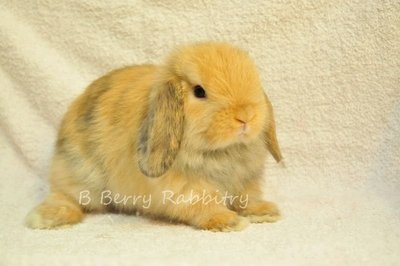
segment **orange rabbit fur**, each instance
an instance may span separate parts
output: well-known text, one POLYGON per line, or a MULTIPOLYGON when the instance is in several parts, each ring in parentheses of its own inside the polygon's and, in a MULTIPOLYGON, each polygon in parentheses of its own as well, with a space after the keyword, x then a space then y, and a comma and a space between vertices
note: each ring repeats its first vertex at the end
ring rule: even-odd
POLYGON ((263 201, 260 188, 268 149, 277 161, 282 160, 276 137, 272 107, 262 88, 256 67, 245 51, 225 43, 207 42, 179 47, 171 54, 163 65, 141 65, 115 70, 93 82, 71 105, 63 120, 59 133, 50 173, 50 193, 42 203, 28 214, 26 221, 30 228, 53 228, 80 222, 84 218, 85 212, 115 210, 131 213, 137 211, 149 216, 185 223, 200 229, 219 231, 241 230, 251 222, 275 222, 280 216, 274 203, 263 201), (115 201, 105 204, 104 191, 108 193, 108 197, 136 195, 151 197, 151 204, 145 205, 144 197, 138 198, 135 204, 115 201), (191 199, 203 195, 214 198, 206 204, 202 201, 194 202, 176 202, 184 197, 191 199), (235 196, 233 201, 221 202, 225 194, 235 196), (247 199, 245 205, 238 199, 247 199), (85 203, 81 200, 85 191, 85 203), (166 199, 166 190, 170 197, 166 199))

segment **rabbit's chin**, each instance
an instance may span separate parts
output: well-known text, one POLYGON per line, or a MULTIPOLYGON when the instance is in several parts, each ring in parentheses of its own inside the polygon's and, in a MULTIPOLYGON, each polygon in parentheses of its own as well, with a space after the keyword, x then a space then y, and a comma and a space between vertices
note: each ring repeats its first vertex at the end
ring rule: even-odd
POLYGON ((199 149, 205 151, 213 151, 227 149, 237 146, 245 146, 257 141, 259 139, 257 136, 253 136, 245 134, 240 134, 236 136, 224 139, 220 139, 211 141, 206 141, 199 145, 198 146, 199 149))
POLYGON ((203 149, 221 149, 226 148, 230 146, 241 145, 246 145, 258 140, 262 137, 262 127, 251 125, 244 128, 240 127, 226 129, 222 128, 211 128, 206 131, 204 131, 197 135, 199 141, 198 145, 203 149))

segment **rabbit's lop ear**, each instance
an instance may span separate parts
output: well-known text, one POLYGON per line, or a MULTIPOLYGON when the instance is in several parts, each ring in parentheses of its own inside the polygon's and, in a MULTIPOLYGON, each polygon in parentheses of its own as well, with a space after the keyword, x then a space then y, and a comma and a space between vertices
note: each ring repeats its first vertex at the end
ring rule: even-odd
POLYGON ((172 165, 179 150, 183 133, 184 113, 184 100, 182 90, 171 81, 159 86, 154 87, 150 97, 148 109, 143 122, 140 128, 138 142, 138 151, 137 149, 139 167, 143 174, 150 177, 157 177, 163 175, 172 165))
POLYGON ((270 113, 270 118, 268 126, 266 129, 265 134, 265 142, 267 146, 267 148, 277 162, 280 162, 282 159, 282 157, 278 141, 276 135, 276 129, 275 122, 272 105, 269 100, 267 96, 265 94, 265 99, 269 113, 270 113))

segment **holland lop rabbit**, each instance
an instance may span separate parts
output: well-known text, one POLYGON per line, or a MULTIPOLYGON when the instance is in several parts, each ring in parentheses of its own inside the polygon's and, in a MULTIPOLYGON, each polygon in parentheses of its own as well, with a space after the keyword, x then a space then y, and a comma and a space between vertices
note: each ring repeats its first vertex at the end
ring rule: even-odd
POLYGON ((189 224, 197 228, 215 231, 235 231, 243 229, 251 222, 276 222, 280 216, 275 204, 263 200, 261 191, 264 168, 268 150, 279 163, 282 157, 277 141, 272 107, 262 88, 255 64, 244 51, 225 43, 207 42, 178 47, 167 59, 163 65, 139 65, 116 70, 96 80, 72 103, 61 124, 50 171, 50 192, 46 199, 28 214, 26 221, 30 228, 53 228, 81 222, 86 212, 114 210, 130 213, 138 212, 148 216, 189 224))

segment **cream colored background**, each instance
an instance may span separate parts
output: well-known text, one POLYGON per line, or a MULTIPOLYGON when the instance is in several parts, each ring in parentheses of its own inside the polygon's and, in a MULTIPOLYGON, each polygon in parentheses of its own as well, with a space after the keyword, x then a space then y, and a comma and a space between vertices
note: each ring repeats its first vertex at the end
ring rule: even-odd
POLYGON ((351 265, 396 265, 400 260, 400 1, 343 1, 121 1, 76 0, 72 1, 7 1, 0 2, 0 164, 1 212, 0 261, 11 264, 57 264, 77 262, 84 264, 98 263, 106 265, 175 263, 188 264, 351 265), (250 52, 259 67, 265 88, 274 104, 279 137, 287 168, 280 168, 269 159, 265 187, 267 197, 280 205, 285 218, 277 224, 252 225, 244 232, 228 234, 197 231, 189 227, 168 225, 133 216, 113 215, 90 216, 84 223, 70 229, 57 231, 33 231, 23 227, 24 214, 44 197, 47 188, 46 175, 58 125, 68 105, 93 79, 114 68, 130 64, 159 63, 167 53, 177 45, 201 40, 224 40, 242 47, 250 52))

